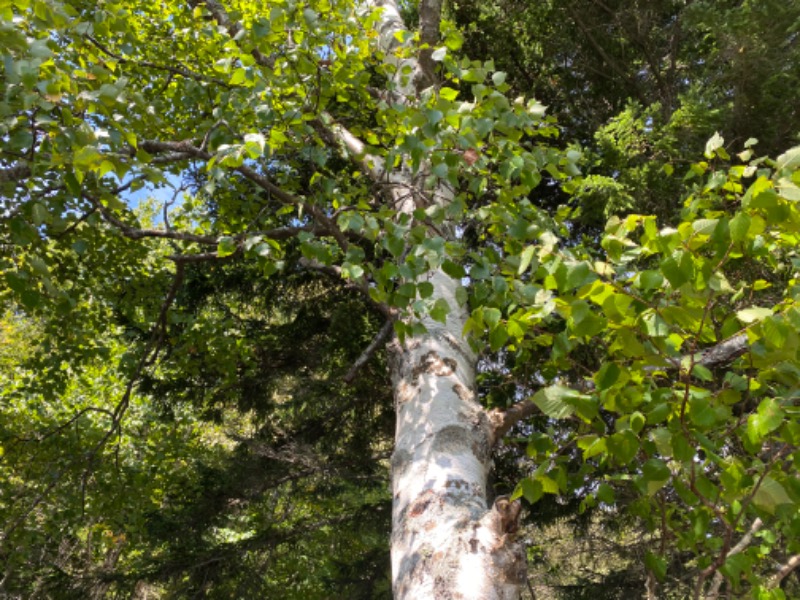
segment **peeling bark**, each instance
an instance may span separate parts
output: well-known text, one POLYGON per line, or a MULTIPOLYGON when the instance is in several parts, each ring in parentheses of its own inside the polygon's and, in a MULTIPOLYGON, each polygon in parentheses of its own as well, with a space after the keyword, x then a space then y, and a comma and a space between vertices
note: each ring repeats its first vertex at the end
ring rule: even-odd
POLYGON ((426 320, 427 333, 400 344, 396 339, 391 345, 391 364, 397 420, 395 449, 392 459, 393 507, 392 558, 394 596, 396 600, 450 599, 515 600, 525 580, 525 557, 520 544, 515 540, 521 504, 499 497, 492 508, 487 507, 487 480, 490 467, 493 430, 487 414, 475 399, 475 355, 461 334, 466 314, 454 301, 457 282, 439 271, 430 276, 438 297, 445 298, 453 309, 445 325, 426 320))
MULTIPOLYGON (((396 415, 395 449, 392 458, 392 482, 393 504, 391 549, 394 599, 399 600, 516 600, 525 581, 525 553, 515 538, 521 505, 500 497, 491 508, 487 504, 487 485, 495 428, 475 395, 476 356, 462 334, 467 317, 467 309, 458 305, 455 293, 459 283, 438 269, 427 276, 433 287, 432 301, 445 300, 451 309, 445 325, 427 318, 422 321, 428 332, 400 342, 397 338, 388 345, 396 415)), ((436 82, 436 74, 430 50, 438 41, 442 0, 422 0, 420 7, 420 39, 425 46, 418 57, 397 54, 405 28, 395 0, 368 0, 368 5, 381 10, 378 26, 378 47, 386 64, 395 68, 391 92, 399 103, 412 102, 420 91, 436 82)), ((452 200, 453 190, 442 182, 434 189, 423 189, 425 165, 415 175, 406 163, 389 172, 380 157, 370 155, 363 144, 339 125, 325 124, 332 138, 382 187, 383 200, 399 213, 411 215, 418 206, 446 205, 452 200)), ((448 237, 456 227, 443 226, 434 233, 448 237)))

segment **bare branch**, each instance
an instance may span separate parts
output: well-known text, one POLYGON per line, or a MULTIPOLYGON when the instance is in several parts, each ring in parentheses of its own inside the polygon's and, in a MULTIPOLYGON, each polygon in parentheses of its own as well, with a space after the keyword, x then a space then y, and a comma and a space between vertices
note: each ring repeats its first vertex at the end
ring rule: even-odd
MULTIPOLYGON (((741 552, 748 547, 755 533, 762 527, 763 523, 760 518, 756 518, 751 525, 748 531, 741 539, 727 554, 725 558, 732 556, 741 552)), ((720 588, 724 580, 724 576, 717 570, 712 581, 709 591, 706 593, 705 600, 717 600, 720 588)))
POLYGON ((388 318, 387 320, 371 342, 354 363, 343 379, 348 383, 352 382, 355 378, 358 372, 384 343, 392 333, 394 320, 388 318))
POLYGON ((800 567, 800 554, 797 554, 789 558, 787 562, 780 566, 778 571, 769 581, 769 586, 773 588, 778 587, 783 579, 793 572, 796 568, 800 567))

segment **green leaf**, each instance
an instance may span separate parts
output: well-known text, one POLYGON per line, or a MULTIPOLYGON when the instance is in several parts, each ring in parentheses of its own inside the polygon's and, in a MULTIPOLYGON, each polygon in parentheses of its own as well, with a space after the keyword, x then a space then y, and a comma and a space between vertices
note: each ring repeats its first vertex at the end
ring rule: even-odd
POLYGON ((724 140, 721 135, 716 131, 713 136, 707 141, 704 154, 705 154, 706 158, 710 159, 714 157, 719 149, 723 146, 724 140))
POLYGON ((595 375, 594 380, 598 390, 602 391, 609 388, 618 380, 621 373, 620 367, 615 363, 606 363, 595 375))
POLYGON ((646 290, 655 289, 660 289, 663 284, 664 278, 660 272, 653 270, 647 270, 640 273, 638 277, 638 286, 642 289, 646 290))
POLYGON ((544 494, 544 490, 540 481, 529 478, 525 478, 519 483, 522 490, 522 494, 525 499, 532 504, 536 503, 544 494))
POLYGON ((571 416, 574 412, 574 406, 567 401, 580 395, 578 392, 567 387, 556 384, 538 391, 533 397, 533 401, 540 410, 546 415, 555 419, 562 419, 571 416))
POLYGON ((217 254, 219 257, 223 257, 231 255, 235 253, 237 249, 236 242, 233 237, 229 236, 224 236, 219 238, 218 243, 217 250, 217 254))
POLYGON ((604 482, 599 485, 596 495, 598 500, 608 505, 613 505, 615 502, 615 495, 614 488, 608 484, 604 482))
POLYGON ((667 572, 667 560, 663 557, 655 554, 648 550, 645 555, 645 566, 660 582, 665 580, 667 572))
POLYGON ((451 309, 447 301, 441 298, 440 298, 435 301, 434 305, 431 309, 429 314, 432 319, 439 322, 444 323, 446 322, 446 318, 449 313, 451 309))
POLYGON ((507 329, 504 325, 497 325, 490 333, 489 337, 490 347, 492 351, 496 351, 503 347, 509 338, 509 333, 507 329))
POLYGON ((467 275, 465 270, 463 266, 448 259, 445 259, 442 263, 441 267, 444 272, 452 278, 459 280, 463 278, 467 275))
POLYGON ((502 315, 499 309, 490 307, 483 310, 483 319, 489 329, 493 329, 497 327, 502 315))
POLYGON ((771 309, 763 307, 757 307, 755 306, 750 308, 737 311, 736 314, 737 318, 743 323, 747 324, 751 324, 773 315, 773 311, 771 309))
POLYGON ((776 169, 780 171, 785 169, 790 170, 796 170, 800 169, 800 146, 795 146, 779 156, 776 160, 776 169))
POLYGON ((682 260, 679 264, 674 258, 670 257, 661 262, 661 270, 674 289, 678 289, 692 278, 693 269, 690 261, 682 260))
POLYGON ((689 405, 689 415, 692 422, 699 427, 706 428, 713 426, 716 421, 716 414, 708 399, 695 397, 690 400, 689 405))
POLYGON ((615 459, 621 464, 627 464, 637 455, 639 448, 639 441, 637 436, 631 431, 627 430, 622 432, 615 433, 607 438, 606 443, 608 450, 615 459))
POLYGON ((517 271, 517 275, 521 275, 526 271, 532 260, 534 255, 535 250, 535 246, 529 245, 523 251, 520 256, 520 264, 517 271))
POLYGON ((781 426, 786 415, 780 403, 775 398, 768 398, 761 401, 755 414, 751 414, 748 418, 747 427, 747 434, 752 443, 756 444, 761 442, 767 435, 781 426))
POLYGON ((791 504, 792 501, 785 489, 778 481, 769 476, 765 476, 760 485, 753 496, 753 501, 755 505, 773 515, 777 507, 784 504, 791 504))
POLYGON ((433 284, 427 281, 417 283, 417 291, 421 299, 422 298, 427 298, 431 297, 434 291, 434 287, 433 284))
POLYGON ((229 81, 229 85, 234 85, 234 86, 243 84, 246 80, 247 76, 247 71, 244 67, 240 67, 235 70, 232 75, 229 81))
POLYGON ((459 93, 457 90, 447 87, 442 87, 439 91, 440 97, 448 101, 455 101, 459 93))

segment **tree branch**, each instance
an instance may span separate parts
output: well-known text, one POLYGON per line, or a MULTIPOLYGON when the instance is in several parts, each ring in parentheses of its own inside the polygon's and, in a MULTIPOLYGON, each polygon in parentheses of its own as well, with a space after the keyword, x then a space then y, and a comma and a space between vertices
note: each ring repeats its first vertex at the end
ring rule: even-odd
POLYGON ((331 278, 344 283, 346 287, 357 290, 361 293, 367 302, 369 304, 389 320, 394 321, 397 317, 398 313, 397 309, 382 303, 377 302, 369 295, 369 287, 366 281, 362 277, 361 281, 345 280, 341 267, 325 265, 313 259, 302 257, 298 263, 303 267, 323 273, 331 278))
POLYGON ((358 372, 390 336, 393 330, 394 319, 387 319, 383 326, 373 339, 372 341, 353 364, 349 371, 344 375, 343 380, 348 383, 352 382, 355 378, 358 372))
MULTIPOLYGON (((760 518, 756 518, 751 525, 749 530, 731 550, 726 554, 725 559, 741 552, 748 547, 755 533, 762 527, 763 523, 760 518)), ((719 595, 719 590, 724 580, 724 576, 717 570, 712 581, 711 586, 705 597, 706 600, 716 600, 719 595)))
MULTIPOLYGON (((748 347, 746 334, 743 333, 730 338, 696 354, 693 364, 710 368, 733 360, 747 351, 748 347)), ((530 400, 524 400, 504 410, 494 408, 488 415, 494 431, 493 440, 498 442, 517 423, 529 417, 538 411, 538 407, 530 400)), ((679 360, 672 362, 670 369, 679 369, 682 364, 691 359, 691 356, 686 356, 679 360)))
POLYGON ((769 586, 772 588, 778 587, 783 579, 793 572, 796 568, 800 567, 800 554, 796 554, 788 559, 788 561, 781 566, 775 575, 772 576, 769 581, 769 586))
MULTIPOLYGON (((193 8, 199 5, 203 5, 209 12, 218 25, 225 30, 232 40, 238 36, 243 28, 241 23, 232 21, 229 17, 226 10, 222 4, 216 0, 188 0, 188 4, 193 8)), ((265 55, 259 49, 252 49, 251 54, 258 64, 271 70, 274 65, 274 59, 265 55)))
POLYGON ((524 400, 506 409, 493 409, 489 411, 487 415, 492 427, 492 433, 491 440, 492 445, 504 437, 515 424, 527 418, 536 413, 539 409, 532 400, 524 400))
POLYGON ((112 51, 96 39, 89 35, 83 36, 92 44, 102 52, 122 64, 132 64, 147 68, 164 71, 177 75, 180 75, 198 82, 205 82, 212 83, 227 88, 231 87, 226 82, 217 78, 211 77, 194 72, 182 66, 177 67, 157 64, 149 61, 143 61, 131 60, 112 51))
POLYGON ((342 125, 334 121, 326 112, 320 119, 314 119, 310 123, 328 145, 340 150, 369 175, 372 180, 376 182, 381 181, 386 177, 385 162, 383 158, 367 151, 365 143, 342 125))
POLYGON ((421 0, 419 5, 420 25, 419 23, 420 41, 423 46, 419 58, 419 76, 416 82, 418 90, 431 86, 437 81, 436 70, 436 64, 432 59, 433 47, 439 42, 440 34, 440 23, 443 0, 421 0))
POLYGON ((740 356, 746 352, 748 348, 747 339, 747 334, 741 333, 700 352, 698 357, 694 361, 694 365, 701 365, 707 367, 714 367, 720 364, 728 362, 740 356))

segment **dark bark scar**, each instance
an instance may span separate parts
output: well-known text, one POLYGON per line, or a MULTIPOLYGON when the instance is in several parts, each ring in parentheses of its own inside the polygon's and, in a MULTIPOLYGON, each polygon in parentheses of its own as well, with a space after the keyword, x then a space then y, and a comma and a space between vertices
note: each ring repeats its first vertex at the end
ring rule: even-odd
POLYGON ((416 381, 417 378, 424 373, 430 373, 437 376, 443 377, 451 375, 456 371, 457 363, 453 358, 440 358, 436 351, 432 350, 422 356, 412 373, 413 380, 416 381))
POLYGON ((409 507, 408 515, 412 518, 422 515, 427 509, 433 501, 435 495, 432 490, 427 490, 420 495, 409 507))

